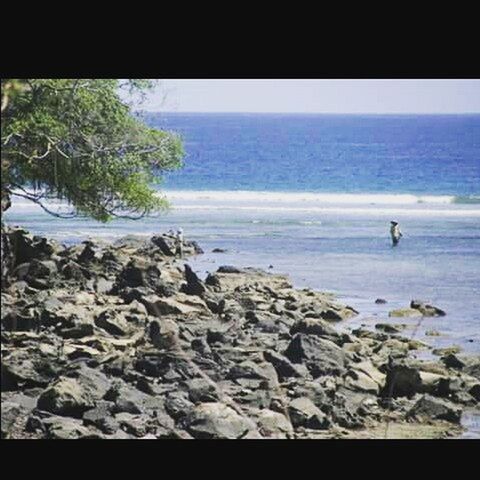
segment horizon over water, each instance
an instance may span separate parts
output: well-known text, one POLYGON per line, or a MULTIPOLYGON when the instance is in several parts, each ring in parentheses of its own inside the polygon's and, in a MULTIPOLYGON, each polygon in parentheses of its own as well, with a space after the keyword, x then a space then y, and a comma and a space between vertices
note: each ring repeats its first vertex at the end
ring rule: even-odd
MULTIPOLYGON (((183 137, 186 153, 184 169, 166 175, 162 189, 173 204, 172 212, 135 221, 115 220, 107 225, 81 218, 65 220, 50 217, 37 207, 17 198, 6 215, 8 223, 21 225, 35 233, 50 236, 67 243, 92 238, 113 239, 127 234, 150 235, 182 225, 186 237, 197 240, 205 251, 204 255, 187 261, 202 275, 224 264, 260 267, 276 273, 288 273, 296 286, 330 291, 360 311, 359 317, 344 323, 346 328, 355 328, 363 323, 373 328, 376 323, 387 320, 390 309, 407 306, 414 297, 429 301, 447 311, 447 316, 423 320, 416 337, 438 347, 459 344, 465 352, 480 353, 480 114, 452 115, 305 114, 155 113, 144 112, 142 116, 151 126, 176 131, 183 137), (404 235, 398 247, 392 249, 389 234, 389 220, 397 220, 404 235), (441 337, 424 337, 427 329, 440 330, 441 337), (377 305, 373 302, 379 297, 387 299, 387 305, 377 305), (226 253, 211 253, 215 247, 227 249, 226 253)), ((395 319, 396 323, 408 323, 413 327, 417 321, 395 319)))

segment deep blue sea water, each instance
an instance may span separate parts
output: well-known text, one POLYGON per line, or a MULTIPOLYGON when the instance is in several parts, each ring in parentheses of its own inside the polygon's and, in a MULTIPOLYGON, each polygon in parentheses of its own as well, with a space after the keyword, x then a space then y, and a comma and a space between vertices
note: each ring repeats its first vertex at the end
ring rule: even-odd
POLYGON ((6 216, 10 223, 23 225, 36 233, 49 235, 66 242, 80 241, 89 237, 111 239, 128 233, 148 235, 182 225, 186 236, 198 240, 207 253, 190 262, 202 275, 222 264, 268 267, 274 272, 288 273, 297 285, 334 292, 362 312, 358 318, 347 323, 352 328, 363 323, 371 325, 385 319, 389 309, 408 305, 413 297, 430 301, 447 311, 447 317, 424 320, 416 335, 436 346, 458 344, 467 352, 480 352, 480 115, 423 116, 231 114, 144 114, 149 125, 179 132, 184 139, 186 152, 185 167, 180 171, 168 174, 164 186, 173 205, 171 213, 137 221, 116 220, 106 225, 84 219, 64 220, 52 218, 36 207, 17 200, 6 216), (390 220, 398 220, 404 235, 398 247, 391 248, 388 229, 390 220), (426 329, 440 330, 441 337, 424 337, 426 329), (378 296, 389 301, 384 307, 373 303, 378 296), (210 253, 216 247, 228 249, 227 253, 210 253))
POLYGON ((357 193, 398 193, 443 194, 466 196, 480 193, 480 115, 415 116, 407 115, 360 115, 202 114, 146 114, 145 119, 154 126, 179 132, 185 140, 187 152, 185 168, 179 173, 170 175, 166 184, 168 188, 194 190, 234 190, 357 193))

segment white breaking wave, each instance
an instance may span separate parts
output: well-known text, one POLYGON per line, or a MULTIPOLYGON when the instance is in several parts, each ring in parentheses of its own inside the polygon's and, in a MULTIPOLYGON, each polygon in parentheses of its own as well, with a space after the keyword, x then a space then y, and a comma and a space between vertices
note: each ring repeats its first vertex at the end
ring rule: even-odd
POLYGON ((329 193, 293 192, 251 191, 196 191, 168 190, 164 192, 172 202, 195 201, 203 200, 212 201, 240 202, 265 201, 279 203, 293 203, 302 202, 315 203, 320 205, 325 204, 368 204, 395 205, 430 204, 454 204, 456 197, 452 195, 427 195, 399 194, 329 193))
MULTIPOLYGON (((450 195, 376 194, 288 192, 248 191, 193 191, 169 190, 162 192, 171 202, 174 210, 181 211, 220 211, 227 210, 236 211, 301 213, 344 214, 349 214, 373 216, 393 215, 398 216, 423 216, 480 217, 480 212, 477 201, 478 196, 464 197, 457 197, 450 195)), ((14 198, 11 209, 7 212, 7 216, 17 213, 18 215, 42 213, 40 207, 31 202, 14 198)), ((66 205, 62 202, 45 202, 52 210, 61 212, 66 205)))
POLYGON ((457 197, 450 195, 377 194, 325 193, 295 192, 220 191, 171 191, 164 192, 176 211, 219 211, 276 212, 314 214, 349 214, 373 216, 425 216, 480 217, 480 209, 471 204, 460 205, 457 197))

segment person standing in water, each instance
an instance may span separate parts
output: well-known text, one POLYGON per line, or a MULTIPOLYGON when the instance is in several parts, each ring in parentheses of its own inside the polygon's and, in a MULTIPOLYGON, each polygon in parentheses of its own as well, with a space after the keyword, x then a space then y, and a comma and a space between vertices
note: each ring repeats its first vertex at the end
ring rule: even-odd
POLYGON ((392 242, 393 246, 399 245, 398 244, 400 239, 403 235, 401 232, 397 222, 393 221, 391 221, 390 234, 391 234, 392 242))
POLYGON ((177 230, 176 239, 176 256, 178 255, 180 259, 183 258, 183 241, 184 239, 183 234, 183 230, 181 227, 177 230))

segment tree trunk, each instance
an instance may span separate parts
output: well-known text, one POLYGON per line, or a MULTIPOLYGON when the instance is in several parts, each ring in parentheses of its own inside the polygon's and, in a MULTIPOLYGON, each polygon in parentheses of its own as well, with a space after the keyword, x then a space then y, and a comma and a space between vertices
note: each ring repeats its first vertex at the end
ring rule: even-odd
POLYGON ((8 229, 4 223, 3 214, 11 205, 10 195, 6 190, 2 188, 1 197, 1 220, 0 218, 1 226, 1 256, 0 260, 1 266, 1 287, 2 289, 8 285, 8 279, 13 268, 15 260, 12 245, 8 233, 8 229))

